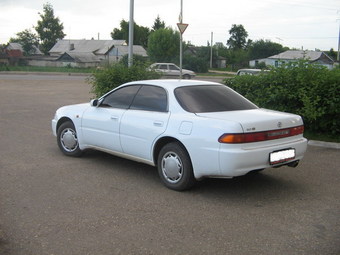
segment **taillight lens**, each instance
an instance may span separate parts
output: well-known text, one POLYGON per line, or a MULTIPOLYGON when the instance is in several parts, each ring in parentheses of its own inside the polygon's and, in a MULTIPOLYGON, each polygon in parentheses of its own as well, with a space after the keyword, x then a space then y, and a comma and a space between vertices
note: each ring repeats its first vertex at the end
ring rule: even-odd
POLYGON ((303 134, 304 130, 304 126, 302 125, 303 126, 299 126, 291 128, 275 130, 249 133, 224 134, 217 140, 221 143, 248 143, 264 141, 278 139, 303 134))

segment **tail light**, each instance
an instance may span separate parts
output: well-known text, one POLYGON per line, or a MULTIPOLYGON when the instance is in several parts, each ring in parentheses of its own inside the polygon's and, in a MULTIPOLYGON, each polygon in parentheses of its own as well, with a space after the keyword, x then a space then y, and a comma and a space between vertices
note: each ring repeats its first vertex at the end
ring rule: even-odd
POLYGON ((259 132, 245 133, 228 134, 224 134, 217 140, 221 143, 228 143, 232 144, 239 143, 248 143, 265 141, 278 139, 303 134, 304 130, 304 126, 303 125, 295 127, 284 129, 275 130, 259 132))

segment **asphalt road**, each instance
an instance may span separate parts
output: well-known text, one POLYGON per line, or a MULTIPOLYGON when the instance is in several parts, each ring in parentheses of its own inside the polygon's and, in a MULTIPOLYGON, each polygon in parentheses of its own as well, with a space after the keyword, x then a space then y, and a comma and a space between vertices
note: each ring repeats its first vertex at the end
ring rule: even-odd
POLYGON ((185 192, 175 192, 164 187, 159 181, 156 169, 151 167, 98 152, 88 152, 81 158, 70 158, 62 155, 51 132, 50 122, 56 108, 66 104, 78 103, 91 100, 90 85, 85 82, 84 77, 68 76, 0 75, 0 255, 56 255, 69 254, 73 255, 140 254, 223 254, 248 255, 261 254, 340 255, 340 150, 309 146, 305 158, 297 168, 269 169, 260 174, 226 180, 214 179, 202 181, 192 190, 185 192))

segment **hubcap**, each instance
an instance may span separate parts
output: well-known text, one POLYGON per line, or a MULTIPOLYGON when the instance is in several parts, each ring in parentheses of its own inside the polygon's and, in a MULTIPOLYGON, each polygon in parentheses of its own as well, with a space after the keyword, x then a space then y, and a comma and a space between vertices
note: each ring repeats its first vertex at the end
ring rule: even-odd
POLYGON ((61 133, 60 139, 62 146, 67 152, 72 152, 76 150, 78 146, 78 142, 76 133, 73 129, 69 128, 63 130, 62 135, 61 133))
POLYGON ((182 176, 183 172, 183 168, 182 163, 180 158, 176 153, 172 152, 168 152, 163 156, 162 161, 162 170, 163 174, 167 181, 171 183, 175 183, 179 182, 182 176))

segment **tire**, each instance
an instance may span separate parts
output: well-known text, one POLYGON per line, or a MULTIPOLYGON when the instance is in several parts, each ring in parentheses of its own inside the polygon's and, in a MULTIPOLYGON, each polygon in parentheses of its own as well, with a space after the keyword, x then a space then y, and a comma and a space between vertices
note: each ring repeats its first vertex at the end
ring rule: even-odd
POLYGON ((186 74, 182 76, 184 77, 182 78, 187 79, 191 79, 191 76, 187 74, 186 74))
POLYGON ((78 140, 77 133, 73 123, 71 121, 67 121, 62 124, 61 125, 58 129, 57 134, 57 139, 58 145, 60 149, 65 155, 70 156, 78 157, 82 154, 82 150, 80 150, 78 140))
POLYGON ((181 191, 186 190, 190 188, 194 185, 196 181, 193 172, 193 170, 190 158, 187 152, 180 144, 176 143, 169 143, 164 146, 161 150, 159 154, 157 163, 158 171, 160 178, 166 187, 173 190, 181 191))

